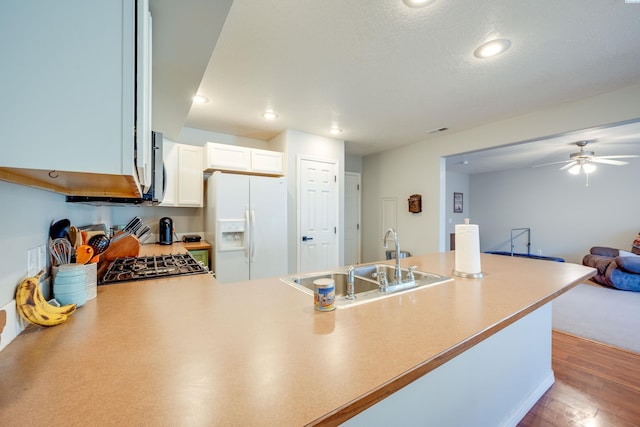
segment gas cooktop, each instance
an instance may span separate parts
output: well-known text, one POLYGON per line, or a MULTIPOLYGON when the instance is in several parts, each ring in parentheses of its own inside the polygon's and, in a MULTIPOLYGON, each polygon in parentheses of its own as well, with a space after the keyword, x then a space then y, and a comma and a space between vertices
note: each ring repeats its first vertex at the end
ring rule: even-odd
POLYGON ((180 275, 186 275, 207 273, 209 271, 189 253, 183 253, 179 254, 159 255, 152 256, 116 258, 110 265, 100 282, 101 285, 131 281, 159 278, 180 275))

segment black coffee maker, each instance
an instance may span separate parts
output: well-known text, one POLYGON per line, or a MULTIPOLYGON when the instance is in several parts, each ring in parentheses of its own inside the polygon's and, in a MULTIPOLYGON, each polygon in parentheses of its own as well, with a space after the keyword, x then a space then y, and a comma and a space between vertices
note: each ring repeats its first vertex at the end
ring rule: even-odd
POLYGON ((173 244, 173 222, 171 218, 167 217, 162 217, 159 222, 159 244, 168 245, 173 244))

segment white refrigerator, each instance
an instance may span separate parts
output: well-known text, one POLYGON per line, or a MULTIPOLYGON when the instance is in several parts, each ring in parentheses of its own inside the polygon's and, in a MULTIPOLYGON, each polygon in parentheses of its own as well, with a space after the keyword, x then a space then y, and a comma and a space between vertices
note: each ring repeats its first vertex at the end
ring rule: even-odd
POLYGON ((287 184, 285 178, 279 178, 234 174, 215 172, 207 180, 206 198, 204 214, 205 237, 212 245, 212 269, 218 282, 226 283, 284 275, 288 274, 287 231, 287 184))

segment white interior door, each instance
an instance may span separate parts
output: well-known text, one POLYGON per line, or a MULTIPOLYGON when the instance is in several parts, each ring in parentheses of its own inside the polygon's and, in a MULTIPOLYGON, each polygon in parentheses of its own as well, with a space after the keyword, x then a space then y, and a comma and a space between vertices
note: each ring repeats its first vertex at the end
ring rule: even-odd
POLYGON ((361 182, 361 176, 359 173, 345 172, 345 241, 345 265, 351 265, 361 263, 360 240, 361 202, 361 194, 360 190, 361 182))
POLYGON ((298 211, 299 215, 298 266, 298 272, 320 271, 338 266, 337 224, 338 226, 337 183, 336 164, 332 162, 307 159, 300 159, 298 179, 299 189, 299 200, 298 211))

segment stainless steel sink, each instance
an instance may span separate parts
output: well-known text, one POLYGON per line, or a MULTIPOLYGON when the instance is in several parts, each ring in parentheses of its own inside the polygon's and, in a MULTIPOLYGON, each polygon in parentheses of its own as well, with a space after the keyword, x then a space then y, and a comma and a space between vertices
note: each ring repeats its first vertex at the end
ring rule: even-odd
POLYGON ((347 272, 346 268, 333 271, 293 275, 282 278, 282 281, 308 294, 313 295, 313 282, 318 279, 325 278, 331 278, 335 281, 336 297, 335 304, 337 308, 345 308, 391 296, 401 292, 410 291, 427 286, 431 286, 454 280, 446 276, 414 270, 414 280, 404 280, 408 273, 408 268, 401 268, 403 281, 397 284, 392 281, 395 269, 394 265, 380 264, 359 265, 355 269, 354 285, 356 300, 346 299, 347 272), (383 271, 390 280, 386 290, 382 292, 378 279, 383 271))

